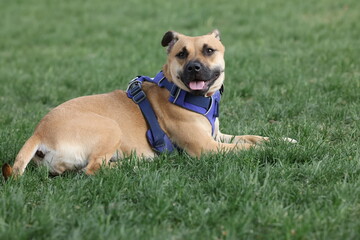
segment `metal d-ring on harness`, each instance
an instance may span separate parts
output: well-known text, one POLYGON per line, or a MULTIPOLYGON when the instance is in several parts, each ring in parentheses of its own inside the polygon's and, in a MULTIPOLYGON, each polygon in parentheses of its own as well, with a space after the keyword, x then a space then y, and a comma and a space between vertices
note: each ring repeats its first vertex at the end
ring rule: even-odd
POLYGON ((210 97, 208 97, 193 95, 181 89, 174 84, 168 81, 164 76, 162 72, 159 72, 154 79, 146 76, 139 76, 131 81, 130 82, 126 91, 128 97, 132 99, 139 107, 149 126, 149 129, 146 133, 147 138, 154 151, 158 153, 168 152, 172 152, 177 148, 161 128, 159 124, 155 113, 145 93, 142 89, 142 83, 146 81, 157 84, 160 87, 164 87, 170 92, 169 101, 174 104, 194 112, 204 115, 209 121, 212 126, 212 134, 214 134, 215 125, 215 121, 219 114, 219 104, 222 91, 217 91, 210 97))

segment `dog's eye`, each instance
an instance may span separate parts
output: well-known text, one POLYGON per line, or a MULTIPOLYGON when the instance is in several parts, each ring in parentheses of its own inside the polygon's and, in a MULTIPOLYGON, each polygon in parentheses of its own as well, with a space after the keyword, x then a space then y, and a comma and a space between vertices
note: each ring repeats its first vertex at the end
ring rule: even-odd
POLYGON ((186 50, 183 50, 177 54, 176 57, 180 59, 185 59, 187 56, 188 55, 186 50))
POLYGON ((214 49, 210 48, 205 48, 204 51, 204 55, 209 56, 210 56, 216 51, 214 49))

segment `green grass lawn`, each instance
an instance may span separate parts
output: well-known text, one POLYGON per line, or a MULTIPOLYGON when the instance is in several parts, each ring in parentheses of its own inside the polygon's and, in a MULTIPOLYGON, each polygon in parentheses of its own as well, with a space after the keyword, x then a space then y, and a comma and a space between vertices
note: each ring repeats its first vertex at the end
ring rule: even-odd
POLYGON ((141 162, 133 158, 125 159, 119 168, 102 170, 94 177, 72 173, 49 179, 46 169, 30 166, 19 180, 0 181, 0 239, 359 239, 360 231, 360 1, 353 0, 288 1, 284 0, 262 1, 249 0, 235 1, 196 0, 172 1, 159 0, 151 1, 90 1, 2 0, 0 5, 0 164, 7 162, 12 164, 17 153, 38 122, 50 109, 71 98, 126 88, 127 82, 137 75, 155 76, 166 59, 166 51, 159 45, 163 34, 170 29, 189 35, 202 35, 216 28, 220 29, 226 50, 226 72, 225 91, 221 108, 221 132, 270 136, 275 140, 260 149, 193 159, 185 155, 160 156, 152 162, 141 162), (276 140, 283 136, 294 138, 300 142, 295 145, 276 140))

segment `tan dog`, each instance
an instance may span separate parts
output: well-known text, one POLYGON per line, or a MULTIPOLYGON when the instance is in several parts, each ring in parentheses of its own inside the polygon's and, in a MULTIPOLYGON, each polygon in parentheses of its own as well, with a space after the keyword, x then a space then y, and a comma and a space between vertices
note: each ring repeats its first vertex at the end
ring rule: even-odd
MULTIPOLYGON (((124 91, 117 90, 110 93, 76 98, 66 102, 55 108, 44 117, 37 126, 33 134, 24 145, 18 154, 12 169, 7 163, 3 167, 3 174, 6 179, 11 175, 22 175, 31 158, 37 163, 48 167, 50 173, 60 174, 68 170, 74 170, 85 169, 86 174, 92 174, 104 164, 108 164, 111 159, 124 157, 134 152, 138 156, 146 158, 152 158, 156 155, 150 146, 145 136, 148 126, 138 106, 128 97, 124 91)), ((170 31, 165 34, 162 40, 162 45, 168 49, 168 58, 166 63, 163 67, 163 72, 168 81, 172 82, 182 89, 196 95, 210 96, 222 87, 224 79, 224 47, 221 43, 218 30, 207 35, 196 37, 191 37, 170 31)), ((212 136, 212 127, 208 120, 202 115, 177 106, 168 101, 169 91, 154 84, 146 83, 143 88, 157 116, 160 126, 173 142, 192 156, 199 157, 202 153, 215 152, 222 150, 247 149, 266 139, 259 136, 235 136, 222 134, 219 130, 219 121, 217 120, 214 134, 212 136)))

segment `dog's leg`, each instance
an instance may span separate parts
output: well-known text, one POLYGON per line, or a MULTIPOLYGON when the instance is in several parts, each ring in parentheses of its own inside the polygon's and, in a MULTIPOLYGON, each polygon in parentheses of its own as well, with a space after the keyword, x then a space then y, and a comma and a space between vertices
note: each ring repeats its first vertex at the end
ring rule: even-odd
MULTIPOLYGON (((197 131, 178 131, 175 135, 179 137, 176 142, 179 147, 183 149, 192 156, 200 157, 201 154, 209 152, 231 151, 238 150, 248 149, 255 146, 255 144, 251 142, 239 143, 225 143, 216 141, 208 132, 202 131, 201 132, 197 131)), ((177 129, 187 129, 183 126, 177 129)))
POLYGON ((247 143, 256 144, 260 143, 264 141, 268 141, 269 139, 268 137, 264 137, 255 135, 243 135, 239 136, 224 134, 219 131, 217 135, 216 136, 216 141, 227 143, 247 143))
POLYGON ((113 154, 106 154, 102 156, 96 156, 92 157, 89 159, 89 163, 85 169, 85 173, 88 175, 94 175, 95 172, 100 169, 100 167, 104 165, 104 166, 108 165, 108 163, 112 155, 113 154))
POLYGON ((239 136, 233 135, 224 134, 220 132, 219 127, 220 123, 218 117, 215 122, 215 133, 214 137, 216 141, 226 143, 232 143, 241 144, 245 143, 254 144, 260 143, 264 141, 268 141, 269 139, 268 137, 264 137, 255 135, 243 135, 239 136))
POLYGON ((118 150, 117 149, 120 145, 120 141, 114 141, 110 142, 105 140, 108 144, 97 147, 97 148, 89 157, 89 162, 85 169, 85 173, 89 175, 93 175, 96 171, 100 169, 101 166, 111 166, 110 160, 118 150))
MULTIPOLYGON (((260 144, 265 141, 269 141, 270 140, 269 137, 265 137, 254 135, 241 135, 239 136, 224 134, 220 132, 219 131, 215 138, 216 140, 217 141, 227 143, 247 143, 260 144)), ((291 138, 285 137, 283 137, 282 140, 288 142, 293 143, 297 143, 297 140, 291 138)))
POLYGON ((209 137, 207 142, 200 145, 200 147, 198 142, 194 143, 189 143, 185 149, 190 155, 200 157, 201 154, 209 152, 218 152, 225 151, 244 150, 252 148, 250 147, 255 147, 256 145, 252 143, 224 143, 215 141, 213 138, 209 137))
MULTIPOLYGON (((244 143, 259 144, 265 141, 270 141, 269 137, 265 137, 256 135, 240 135, 240 136, 225 134, 221 133, 219 129, 219 124, 220 124, 218 119, 216 119, 215 125, 215 129, 216 133, 214 137, 216 141, 226 143, 244 143)), ((292 143, 296 143, 298 142, 294 139, 288 138, 286 137, 282 140, 292 143)))
POLYGON ((85 173, 89 175, 93 175, 96 171, 100 169, 101 166, 110 166, 109 162, 111 158, 115 155, 117 155, 118 149, 120 149, 121 141, 121 135, 122 137, 121 131, 119 127, 116 127, 111 130, 112 134, 108 134, 106 138, 101 139, 101 140, 94 150, 93 148, 92 154, 89 156, 88 160, 89 162, 85 169, 85 173))

